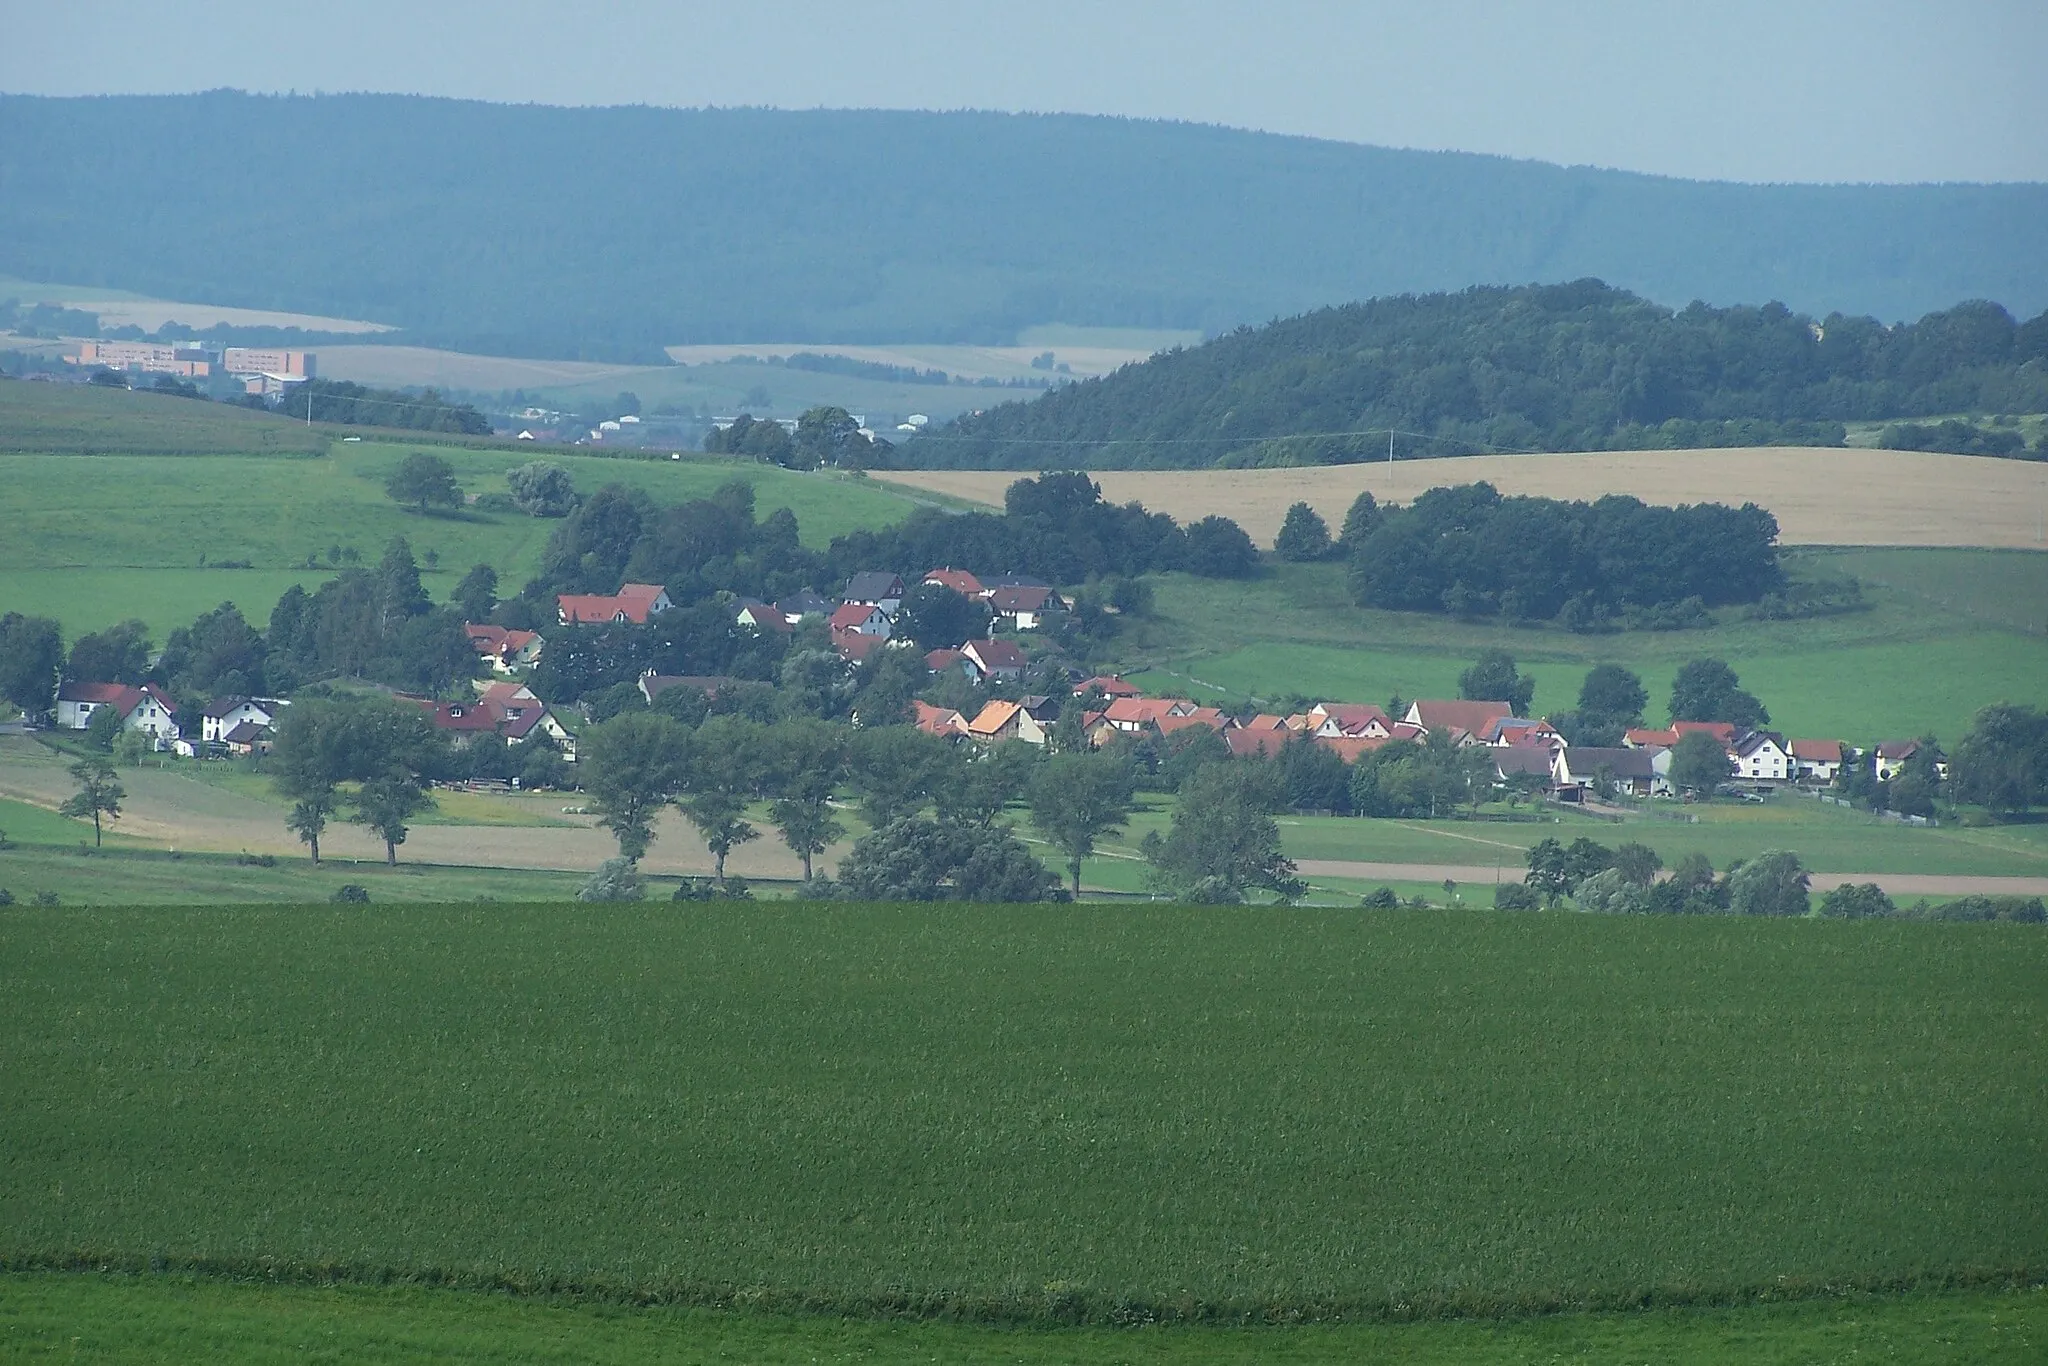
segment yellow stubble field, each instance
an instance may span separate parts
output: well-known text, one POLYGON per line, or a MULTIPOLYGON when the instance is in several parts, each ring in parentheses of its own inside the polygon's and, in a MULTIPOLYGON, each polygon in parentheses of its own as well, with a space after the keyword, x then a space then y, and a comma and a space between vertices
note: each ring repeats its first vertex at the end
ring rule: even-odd
MULTIPOLYGON (((1094 474, 1106 498, 1169 513, 1184 523, 1215 513, 1238 521, 1261 545, 1270 545, 1290 504, 1305 500, 1336 530, 1353 499, 1367 489, 1381 502, 1406 503, 1429 488, 1487 480, 1506 494, 1589 500, 1624 493, 1658 504, 1754 502, 1776 514, 1785 544, 1933 546, 2048 549, 2048 463, 1870 449, 1767 447, 1460 457, 1283 469, 1107 471, 1094 474)), ((1018 471, 905 470, 875 472, 878 479, 998 506, 1018 471)))

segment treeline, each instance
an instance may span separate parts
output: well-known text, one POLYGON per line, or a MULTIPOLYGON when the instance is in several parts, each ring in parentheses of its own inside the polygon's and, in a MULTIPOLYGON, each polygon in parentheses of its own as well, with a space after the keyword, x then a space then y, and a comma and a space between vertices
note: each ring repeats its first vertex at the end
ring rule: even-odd
POLYGON ((1555 620, 1572 629, 1596 629, 1606 624, 1678 625, 1716 605, 1757 602, 1784 589, 1774 516, 1750 503, 1737 509, 1715 503, 1664 508, 1615 494, 1591 503, 1532 497, 1503 497, 1488 483, 1430 489, 1407 507, 1379 508, 1369 493, 1361 496, 1346 524, 1350 585, 1360 605, 1476 616, 1500 615, 1518 621, 1555 620))
POLYGON ((2023 433, 2015 426, 1986 425, 1954 419, 1948 419, 1934 424, 1896 423, 1887 425, 1880 434, 1879 445, 1886 449, 2041 459, 2048 459, 2048 430, 2044 430, 2030 448, 2023 433))
POLYGON ((1780 306, 1667 309, 1595 279, 1565 285, 1475 288, 1456 293, 1374 299, 1249 328, 1042 396, 964 417, 906 443, 899 460, 920 467, 1031 467, 1052 459, 1099 468, 1346 463, 1395 455, 1414 457, 1513 451, 1792 444, 1841 445, 1846 423, 1970 411, 2016 413, 2048 410, 2048 313, 2021 324, 1996 303, 1973 301, 1890 328, 1870 317, 1811 317, 1780 306))
MULTIPOLYGON (((276 410, 309 421, 488 436, 492 430, 488 419, 471 405, 446 401, 432 387, 418 392, 373 389, 347 381, 313 379, 292 387, 280 400, 276 410)), ((272 406, 259 396, 249 395, 245 406, 267 408, 272 406)))
POLYGON ((822 468, 861 469, 888 466, 892 445, 886 440, 865 435, 857 422, 843 407, 819 405, 799 416, 794 434, 773 419, 756 419, 744 412, 726 428, 713 427, 705 433, 703 448, 706 453, 740 455, 799 470, 822 468))

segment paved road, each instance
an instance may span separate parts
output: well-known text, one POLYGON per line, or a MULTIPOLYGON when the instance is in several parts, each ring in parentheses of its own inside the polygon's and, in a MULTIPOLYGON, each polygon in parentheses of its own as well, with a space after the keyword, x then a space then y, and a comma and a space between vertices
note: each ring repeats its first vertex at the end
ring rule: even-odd
MULTIPOLYGON (((2048 877, 1945 875, 1898 873, 1817 873, 1812 874, 1812 889, 1818 893, 1846 883, 1875 883, 1893 896, 1959 895, 1968 894, 2048 896, 2048 877)), ((1303 876, 1391 882, 1395 881, 1439 884, 1448 879, 1465 885, 1492 885, 1496 880, 1521 882, 1524 870, 1517 867, 1365 862, 1311 859, 1298 861, 1298 870, 1303 876)))

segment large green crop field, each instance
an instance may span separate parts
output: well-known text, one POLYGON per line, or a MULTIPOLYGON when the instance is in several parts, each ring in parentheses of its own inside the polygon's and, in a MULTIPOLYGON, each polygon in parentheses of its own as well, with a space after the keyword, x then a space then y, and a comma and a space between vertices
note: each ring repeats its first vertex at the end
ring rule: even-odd
POLYGON ((15 910, 0 917, 0 1259, 15 1268, 73 1262, 275 1276, 428 1276, 459 1284, 755 1306, 1024 1320, 1261 1319, 1616 1307, 2039 1280, 2048 1248, 2048 940, 2031 927, 1126 908, 568 907, 15 910))
POLYGON ((287 1361, 578 1366, 679 1366, 942 1362, 957 1366, 1318 1366, 1323 1363, 1398 1362, 1408 1366, 1530 1366, 1534 1363, 1713 1366, 1733 1360, 1764 1366, 1867 1360, 1938 1366, 2034 1366, 2048 1340, 2048 1294, 2036 1289, 1807 1300, 1719 1309, 1676 1309, 1509 1319, 1215 1328, 1166 1326, 1021 1329, 962 1323, 779 1315, 664 1307, 634 1309, 395 1286, 298 1286, 155 1276, 0 1273, 0 1359, 85 1361, 99 1364, 205 1361, 226 1366, 287 1361))
POLYGON ((1864 581, 1870 610, 1808 622, 1751 622, 1725 610, 1723 623, 1705 630, 1591 636, 1357 608, 1346 597, 1341 568, 1333 565, 1274 565, 1248 584, 1166 575, 1158 581, 1156 616, 1129 645, 1133 680, 1155 692, 1226 698, 1304 696, 1383 703, 1393 696, 1456 697, 1458 674, 1481 648, 1506 647, 1538 684, 1532 709, 1539 713, 1572 707, 1586 670, 1601 661, 1624 664, 1640 673, 1651 694, 1650 716, 1661 718, 1678 665, 1703 655, 1726 659, 1770 709, 1774 726, 1790 735, 1856 742, 1934 733, 1953 744, 1979 707, 1998 701, 2048 702, 2048 554, 2018 551, 1805 549, 1787 553, 1792 573, 1818 577, 1855 576, 1864 581))

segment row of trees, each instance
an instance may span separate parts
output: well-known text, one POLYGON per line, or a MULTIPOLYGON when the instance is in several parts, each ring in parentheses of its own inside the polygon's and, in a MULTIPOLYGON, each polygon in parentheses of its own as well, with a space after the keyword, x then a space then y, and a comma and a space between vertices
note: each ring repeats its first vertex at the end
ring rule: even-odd
POLYGON ((1697 303, 1675 312, 1593 279, 1573 283, 1374 299, 1231 332, 1199 347, 1169 352, 1105 378, 966 416, 901 448, 902 463, 935 467, 1031 467, 1053 457, 1098 468, 1340 463, 1385 457, 1392 436, 1401 457, 1534 449, 1567 450, 1771 444, 1842 444, 1845 423, 1967 411, 2038 412, 2047 407, 2048 314, 2022 325, 1997 304, 1974 300, 1897 327, 1866 317, 1809 318, 1777 304, 1716 308, 1697 303))
POLYGON ((815 406, 800 415, 794 435, 774 420, 757 420, 743 413, 726 429, 710 428, 702 446, 707 453, 743 455, 794 469, 807 470, 820 468, 863 469, 887 466, 893 448, 890 442, 863 434, 858 422, 841 406, 815 406))
POLYGON ((1767 511, 1750 504, 1736 509, 1713 503, 1668 509, 1616 494, 1589 504, 1531 497, 1503 498, 1490 484, 1431 489, 1407 508, 1361 509, 1350 548, 1350 584, 1362 606, 1527 620, 1554 620, 1579 629, 1596 629, 1630 613, 1754 602, 1785 583, 1776 548, 1777 522, 1767 511))
MULTIPOLYGON (((1005 811, 1021 801, 1030 828, 1056 853, 1067 872, 1068 895, 1078 895, 1083 865, 1104 838, 1122 830, 1133 810, 1137 776, 1125 754, 1078 747, 1049 753, 1017 743, 971 752, 907 727, 852 729, 804 719, 767 725, 734 715, 710 716, 693 728, 661 713, 624 713, 585 731, 578 765, 593 808, 628 862, 642 858, 656 837, 656 817, 673 805, 702 837, 721 884, 731 850, 762 837, 750 813, 759 808, 801 865, 814 893, 868 900, 1043 900, 1057 883, 1005 822, 1005 811), (837 794, 847 792, 870 829, 841 863, 836 883, 817 877, 814 859, 847 833, 837 794)), ((1142 848, 1160 886, 1201 901, 1236 901, 1257 888, 1292 897, 1302 889, 1281 853, 1274 815, 1285 797, 1271 765, 1218 764, 1190 776, 1168 833, 1150 833, 1142 848)))

